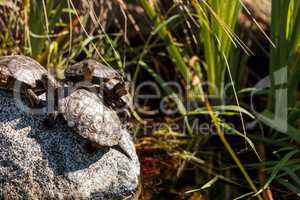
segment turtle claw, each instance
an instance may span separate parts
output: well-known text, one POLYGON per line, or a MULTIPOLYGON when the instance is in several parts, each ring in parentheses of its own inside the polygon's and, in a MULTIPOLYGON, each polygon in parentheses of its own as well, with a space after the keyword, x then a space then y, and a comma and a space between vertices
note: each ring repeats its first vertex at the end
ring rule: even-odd
POLYGON ((58 118, 60 118, 60 114, 59 116, 58 112, 52 112, 54 113, 50 113, 47 118, 43 121, 44 126, 48 129, 52 129, 55 125, 58 118))

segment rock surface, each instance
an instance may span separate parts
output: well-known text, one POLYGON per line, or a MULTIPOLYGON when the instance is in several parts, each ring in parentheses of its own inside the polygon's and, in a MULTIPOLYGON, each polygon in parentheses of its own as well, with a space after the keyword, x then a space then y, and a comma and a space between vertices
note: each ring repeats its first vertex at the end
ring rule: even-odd
POLYGON ((123 199, 127 197, 132 198, 137 191, 140 171, 138 159, 129 133, 125 130, 121 141, 127 148, 133 159, 131 160, 116 149, 110 148, 102 149, 94 154, 90 154, 83 149, 79 138, 63 124, 58 123, 52 130, 45 129, 43 123, 45 116, 41 115, 37 116, 28 115, 16 107, 15 101, 10 94, 0 91, 0 199, 110 199, 123 199))

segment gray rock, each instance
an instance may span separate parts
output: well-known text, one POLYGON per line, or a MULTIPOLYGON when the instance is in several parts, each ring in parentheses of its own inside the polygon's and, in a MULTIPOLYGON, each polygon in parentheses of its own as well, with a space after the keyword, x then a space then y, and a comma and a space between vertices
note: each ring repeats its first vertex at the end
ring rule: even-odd
POLYGON ((65 125, 59 123, 51 130, 46 129, 43 124, 46 115, 33 116, 26 114, 16 107, 15 101, 10 94, 0 91, 0 199, 90 199, 123 199, 127 197, 131 198, 136 193, 139 183, 140 168, 138 159, 129 133, 125 129, 121 141, 127 148, 133 159, 131 160, 116 149, 110 148, 104 148, 93 154, 86 152, 82 146, 81 138, 72 133, 65 125))

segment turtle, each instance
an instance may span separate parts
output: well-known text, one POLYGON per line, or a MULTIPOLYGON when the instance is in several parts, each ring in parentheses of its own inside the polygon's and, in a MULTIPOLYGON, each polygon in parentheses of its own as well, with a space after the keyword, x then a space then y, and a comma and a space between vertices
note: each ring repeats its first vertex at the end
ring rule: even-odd
POLYGON ((117 114, 114 110, 109 107, 105 106, 102 99, 95 93, 85 89, 77 89, 69 95, 59 101, 59 112, 69 127, 73 128, 74 132, 76 133, 86 141, 88 142, 90 148, 93 152, 102 147, 113 147, 121 152, 129 158, 130 158, 130 154, 127 151, 122 145, 121 141, 122 135, 122 125, 117 114))
MULTIPOLYGON (((128 98, 129 93, 126 87, 126 84, 122 76, 118 71, 106 66, 103 64, 93 59, 87 59, 72 65, 67 66, 64 73, 66 82, 80 83, 81 88, 82 86, 81 82, 90 82, 91 84, 89 89, 101 93, 103 97, 105 104, 115 109, 119 109, 120 113, 125 113, 125 117, 128 118, 131 116, 129 110, 132 110, 130 100, 132 98, 128 98)), ((88 89, 87 87, 84 88, 88 89)))
POLYGON ((5 90, 16 92, 19 92, 26 97, 30 107, 37 107, 42 106, 42 101, 38 96, 46 92, 46 87, 43 81, 42 76, 47 76, 47 70, 36 61, 29 57, 21 55, 14 55, 10 56, 4 56, 0 58, 0 89, 5 90))

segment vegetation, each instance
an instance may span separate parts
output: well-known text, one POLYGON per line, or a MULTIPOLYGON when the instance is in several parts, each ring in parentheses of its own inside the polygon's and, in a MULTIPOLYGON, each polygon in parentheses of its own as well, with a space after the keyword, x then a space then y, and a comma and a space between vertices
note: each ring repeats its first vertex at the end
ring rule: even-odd
POLYGON ((33 57, 55 74, 58 79, 63 79, 63 68, 70 63, 93 57, 108 65, 118 69, 127 76, 135 102, 136 111, 131 129, 133 133, 142 168, 141 180, 143 189, 140 199, 245 199, 249 198, 268 199, 294 199, 300 196, 299 160, 300 126, 299 92, 300 62, 300 2, 296 0, 272 0, 272 7, 270 33, 262 28, 242 1, 234 0, 186 0, 182 1, 152 0, 113 1, 47 0, 0 0, 0 55, 23 54, 33 57), (253 38, 249 37, 240 20, 242 9, 257 29, 253 38), (150 95, 150 98, 142 98, 141 94, 150 95))

